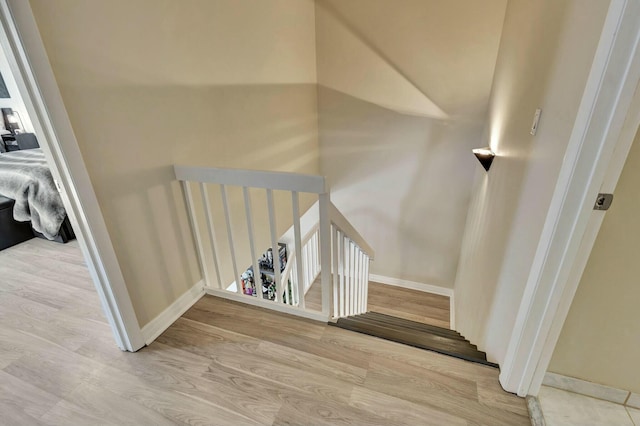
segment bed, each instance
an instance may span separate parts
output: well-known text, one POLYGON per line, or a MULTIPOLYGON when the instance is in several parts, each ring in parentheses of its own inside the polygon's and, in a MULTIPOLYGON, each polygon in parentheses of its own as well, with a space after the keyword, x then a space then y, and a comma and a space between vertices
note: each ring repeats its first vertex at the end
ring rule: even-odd
POLYGON ((70 229, 63 204, 42 150, 39 148, 0 153, 0 195, 15 201, 13 208, 13 218, 19 222, 31 222, 32 229, 50 240, 66 239, 68 233, 70 229))

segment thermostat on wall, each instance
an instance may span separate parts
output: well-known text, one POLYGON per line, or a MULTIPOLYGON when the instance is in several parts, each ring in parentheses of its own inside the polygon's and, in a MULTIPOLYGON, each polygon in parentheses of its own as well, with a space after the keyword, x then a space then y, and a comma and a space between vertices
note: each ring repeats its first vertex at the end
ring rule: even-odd
POLYGON ((541 113, 541 109, 539 108, 537 109, 536 109, 534 117, 533 122, 530 133, 531 135, 535 135, 537 131, 541 113))

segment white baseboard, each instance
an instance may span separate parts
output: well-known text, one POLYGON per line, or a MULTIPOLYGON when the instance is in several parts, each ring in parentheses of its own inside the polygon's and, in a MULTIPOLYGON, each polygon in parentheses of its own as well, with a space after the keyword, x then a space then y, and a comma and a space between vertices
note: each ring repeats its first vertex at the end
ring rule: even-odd
POLYGON ((373 274, 369 274, 369 281, 394 286, 425 292, 438 295, 446 296, 451 298, 453 295, 453 289, 427 284, 406 280, 373 274))
POLYGON ((204 287, 204 282, 201 280, 188 290, 173 303, 141 329, 141 332, 146 344, 148 345, 153 342, 156 338, 170 326, 191 307, 205 294, 204 287))
POLYGON ((619 389, 596 383, 586 381, 579 379, 550 372, 546 372, 543 381, 543 385, 584 395, 611 402, 619 404, 623 404, 627 403, 631 393, 630 391, 619 389))
POLYGON ((210 295, 241 303, 259 307, 282 313, 288 314, 326 323, 329 321, 328 315, 319 312, 301 309, 295 306, 285 305, 287 304, 277 303, 254 297, 250 297, 233 292, 207 287, 205 287, 205 292, 210 295))

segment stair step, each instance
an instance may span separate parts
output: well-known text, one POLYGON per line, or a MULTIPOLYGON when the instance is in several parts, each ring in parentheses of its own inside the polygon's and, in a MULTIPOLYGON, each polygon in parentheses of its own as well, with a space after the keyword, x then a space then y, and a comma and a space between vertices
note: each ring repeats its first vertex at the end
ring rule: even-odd
POLYGON ((435 330, 436 331, 429 330, 415 329, 410 326, 406 326, 402 324, 385 321, 378 321, 376 318, 355 316, 348 319, 358 320, 362 324, 367 324, 373 327, 381 326, 399 332, 409 332, 431 336, 440 340, 445 339, 462 344, 471 349, 477 350, 477 347, 461 336, 457 335, 450 335, 447 329, 435 330))
MULTIPOLYGON (((419 348, 428 350, 455 357, 461 359, 490 366, 497 367, 497 365, 486 360, 486 354, 478 350, 467 341, 434 334, 430 332, 417 330, 410 327, 406 328, 402 328, 398 323, 406 320, 399 319, 397 323, 393 324, 389 323, 385 324, 368 317, 369 313, 357 316, 345 318, 340 318, 334 325, 341 328, 373 336, 419 348)), ((446 329, 440 329, 444 331, 449 331, 446 329)), ((407 321, 409 324, 413 321, 407 321)))
POLYGON ((422 331, 445 337, 466 341, 466 339, 459 333, 457 331, 422 323, 408 320, 388 315, 375 312, 368 312, 368 313, 355 317, 363 317, 373 321, 410 328, 414 330, 422 331))
POLYGON ((467 342, 434 335, 428 333, 407 329, 403 330, 399 328, 386 325, 374 324, 366 320, 354 317, 339 319, 337 325, 345 325, 350 329, 405 344, 422 348, 436 350, 440 352, 453 353, 458 353, 473 358, 482 358, 484 355, 475 349, 469 347, 467 342))

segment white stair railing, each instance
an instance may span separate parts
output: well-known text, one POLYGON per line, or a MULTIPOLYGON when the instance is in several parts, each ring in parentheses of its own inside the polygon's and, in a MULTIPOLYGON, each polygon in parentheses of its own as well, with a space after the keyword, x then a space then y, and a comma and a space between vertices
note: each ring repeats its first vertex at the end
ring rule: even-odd
POLYGON ((207 293, 217 296, 321 321, 366 312, 369 261, 373 259, 373 250, 331 202, 324 177, 289 173, 233 169, 174 166, 175 178, 182 182, 191 226, 196 244, 196 250, 207 293), (256 189, 265 191, 268 222, 268 239, 270 247, 274 248, 272 278, 266 276, 257 255, 269 247, 259 247, 256 235, 256 208, 251 195, 256 189), (289 230, 278 238, 277 209, 275 191, 289 193, 292 208, 290 217, 293 223, 289 230), (322 299, 321 310, 309 309, 305 304, 305 296, 319 275, 322 299), (255 292, 241 286, 241 276, 248 264, 253 269, 255 292), (272 300, 263 296, 261 278, 265 274, 265 281, 273 280, 275 288, 272 300), (286 244, 287 252, 286 265, 281 265, 278 244, 286 244), (246 224, 247 238, 238 237, 239 223, 242 219, 246 224), (233 198, 228 193, 235 187, 242 188, 242 197, 233 198), (211 197, 213 186, 218 186, 218 203, 211 197), (243 246, 250 252, 250 256, 237 256, 243 246), (318 200, 309 207, 309 194, 318 200), (301 215, 301 205, 309 208, 301 215), (224 254, 224 245, 228 248, 229 257, 224 254), (299 199, 306 193, 304 203, 299 199))
POLYGON ((330 216, 332 220, 332 243, 334 307, 333 306, 334 317, 343 317, 365 313, 367 309, 368 292, 369 264, 374 252, 332 203, 330 209, 330 216))

